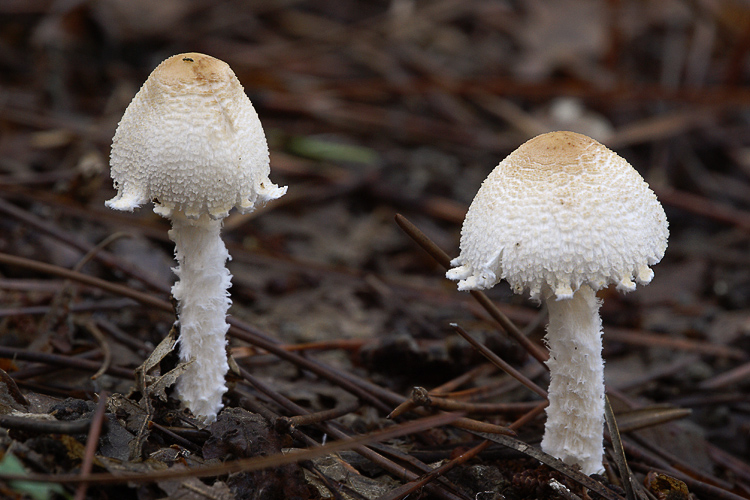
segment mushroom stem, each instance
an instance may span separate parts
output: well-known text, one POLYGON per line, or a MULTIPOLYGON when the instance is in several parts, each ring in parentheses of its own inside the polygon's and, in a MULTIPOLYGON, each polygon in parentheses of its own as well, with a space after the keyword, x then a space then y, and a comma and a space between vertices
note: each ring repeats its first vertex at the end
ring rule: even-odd
POLYGON ((180 211, 175 211, 172 216, 172 228, 169 232, 169 237, 175 244, 175 253, 178 266, 173 269, 179 279, 172 288, 172 295, 178 302, 178 319, 180 327, 179 354, 181 361, 194 360, 176 382, 176 390, 179 397, 195 416, 207 423, 214 421, 218 412, 222 407, 221 398, 227 389, 224 378, 228 370, 226 350, 226 336, 229 326, 225 317, 231 302, 228 291, 231 284, 231 275, 225 265, 230 256, 220 236, 223 219, 212 219, 205 214, 196 219, 189 219, 180 211))
POLYGON ((550 354, 547 364, 550 370, 549 402, 545 432, 541 445, 542 450, 569 464, 578 464, 586 475, 603 472, 604 384, 602 350, 602 328, 599 310, 601 303, 590 286, 582 285, 570 299, 557 299, 549 288, 545 294, 549 317, 546 339, 550 354))

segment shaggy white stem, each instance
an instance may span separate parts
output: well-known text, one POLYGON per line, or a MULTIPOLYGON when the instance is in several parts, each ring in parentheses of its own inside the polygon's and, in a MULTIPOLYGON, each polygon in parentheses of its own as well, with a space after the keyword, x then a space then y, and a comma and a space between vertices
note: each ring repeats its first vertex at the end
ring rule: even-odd
POLYGON ((550 370, 549 401, 545 431, 541 446, 545 452, 558 458, 568 464, 579 464, 583 473, 589 475, 602 472, 604 409, 604 388, 600 309, 601 303, 590 286, 584 285, 569 299, 557 300, 549 292, 546 298, 549 314, 549 323, 546 338, 550 354, 547 364, 550 370))
POLYGON ((169 232, 169 237, 175 244, 175 254, 179 265, 173 269, 179 279, 172 288, 172 294, 178 302, 178 319, 180 327, 179 346, 179 356, 182 361, 194 360, 176 382, 177 395, 195 416, 207 423, 214 421, 217 413, 222 407, 221 398, 226 391, 225 376, 228 370, 226 351, 226 333, 229 327, 226 317, 231 301, 227 290, 231 285, 231 276, 225 264, 230 257, 220 235, 223 220, 215 220, 203 214, 199 219, 189 219, 181 212, 176 211, 172 217, 172 228, 169 232))

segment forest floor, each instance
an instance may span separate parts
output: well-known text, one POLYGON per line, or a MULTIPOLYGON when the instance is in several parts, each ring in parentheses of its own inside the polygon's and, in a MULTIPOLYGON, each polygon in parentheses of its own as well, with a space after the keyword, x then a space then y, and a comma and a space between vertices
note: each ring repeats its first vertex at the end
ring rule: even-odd
POLYGON ((0 1, 0 379, 0 497, 12 499, 416 499, 750 499, 750 6, 742 0, 540 1, 190 0, 0 1), (463 216, 482 181, 500 160, 529 138, 552 130, 573 130, 593 137, 626 158, 649 183, 664 207, 670 224, 669 247, 650 284, 624 296, 613 288, 601 290, 606 384, 625 453, 606 436, 605 474, 588 477, 540 452, 545 400, 485 359, 457 330, 465 332, 543 389, 549 381, 545 366, 507 333, 515 328, 541 348, 547 312, 502 282, 478 300, 445 279, 439 250, 456 257, 463 216), (203 429, 158 382, 175 362, 171 353, 153 350, 172 330, 173 245, 166 236, 170 223, 145 206, 131 214, 109 210, 103 203, 114 196, 108 162, 112 135, 128 103, 159 61, 181 52, 202 52, 229 62, 257 110, 269 141, 272 182, 289 187, 287 195, 248 215, 230 214, 222 234, 232 257, 230 353, 236 364, 218 421, 203 429), (148 359, 153 361, 149 377, 134 371, 148 359))

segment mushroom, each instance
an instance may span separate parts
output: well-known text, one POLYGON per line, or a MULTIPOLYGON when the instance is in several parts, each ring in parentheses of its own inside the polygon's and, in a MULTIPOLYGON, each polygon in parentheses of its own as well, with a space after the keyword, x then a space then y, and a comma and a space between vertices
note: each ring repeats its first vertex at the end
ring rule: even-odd
POLYGON ((225 317, 231 302, 228 291, 232 277, 225 265, 230 256, 220 236, 223 220, 234 206, 243 214, 252 211, 256 206, 284 195, 287 188, 274 185, 269 179, 269 154, 262 126, 250 101, 229 65, 213 57, 197 53, 184 53, 167 58, 153 71, 127 108, 114 135, 111 153, 111 174, 118 194, 105 204, 112 209, 130 211, 153 200, 156 213, 173 221, 169 236, 175 244, 177 267, 173 269, 179 279, 171 290, 178 303, 179 353, 181 361, 192 361, 177 381, 176 394, 193 414, 206 423, 212 422, 222 407, 221 398, 227 390, 224 379, 228 369, 225 335, 229 327, 225 317))
POLYGON ((538 136, 526 142, 501 162, 484 181, 469 209, 462 227, 459 256, 451 262, 452 268, 445 274, 449 279, 458 280, 458 290, 488 289, 504 278, 516 294, 529 290, 532 300, 545 300, 550 314, 545 340, 551 354, 547 364, 550 370, 549 403, 542 450, 570 464, 578 464, 583 472, 589 475, 603 471, 604 384, 601 336, 602 328, 596 291, 614 283, 621 292, 634 291, 636 283, 648 284, 654 275, 650 267, 660 261, 667 247, 668 224, 662 207, 645 181, 625 160, 593 139, 574 132, 553 132, 538 136))

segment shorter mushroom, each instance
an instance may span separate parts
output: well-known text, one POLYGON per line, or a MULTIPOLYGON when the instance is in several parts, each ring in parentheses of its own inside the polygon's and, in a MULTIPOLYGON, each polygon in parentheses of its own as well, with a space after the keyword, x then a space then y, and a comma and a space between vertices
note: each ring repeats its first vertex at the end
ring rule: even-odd
POLYGON ((262 126, 250 101, 232 70, 226 63, 205 54, 187 53, 168 58, 153 71, 124 113, 114 136, 111 154, 111 174, 118 192, 106 205, 113 209, 130 211, 153 200, 155 212, 173 221, 169 236, 175 243, 175 254, 179 265, 174 270, 179 279, 171 291, 178 303, 179 343, 180 360, 192 362, 177 381, 176 392, 193 414, 208 424, 222 407, 221 399, 226 389, 224 378, 228 370, 225 335, 228 330, 226 315, 231 302, 228 291, 232 278, 225 265, 229 255, 220 235, 223 219, 234 206, 242 213, 251 212, 257 205, 281 197, 287 189, 269 182, 269 154, 262 126))
POLYGON ((462 228, 459 255, 445 276, 458 282, 459 290, 488 289, 504 278, 516 294, 529 290, 532 299, 545 301, 550 312, 546 338, 550 354, 547 364, 550 370, 549 403, 542 450, 570 464, 577 464, 588 475, 603 471, 604 384, 601 336, 602 328, 596 291, 613 283, 622 292, 635 290, 636 283, 648 284, 654 275, 650 267, 660 261, 667 249, 668 223, 662 207, 642 177, 622 158, 593 139, 573 132, 551 132, 529 140, 503 160, 487 177, 470 206, 462 228))

